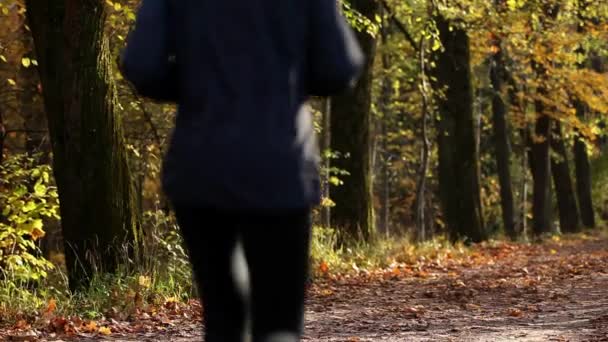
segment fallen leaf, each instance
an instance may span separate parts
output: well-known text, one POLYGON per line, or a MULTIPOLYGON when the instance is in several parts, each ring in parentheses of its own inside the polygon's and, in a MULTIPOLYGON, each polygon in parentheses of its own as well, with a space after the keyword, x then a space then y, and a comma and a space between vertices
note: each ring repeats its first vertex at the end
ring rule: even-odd
POLYGON ((95 321, 89 321, 88 323, 84 325, 83 330, 83 331, 88 333, 92 333, 97 331, 97 325, 95 321))
POLYGON ((100 327, 98 331, 100 334, 108 336, 107 335, 112 335, 112 331, 111 328, 107 327, 100 327))
POLYGON ((329 268, 328 264, 324 261, 322 262, 321 262, 319 266, 319 271, 320 269, 321 273, 325 274, 329 272, 329 268))
POLYGON ((508 310, 508 315, 512 317, 522 317, 524 314, 525 313, 521 310, 516 308, 512 308, 508 310))
POLYGON ((14 328, 20 330, 25 329, 29 327, 29 325, 26 320, 20 319, 22 320, 17 321, 14 328))

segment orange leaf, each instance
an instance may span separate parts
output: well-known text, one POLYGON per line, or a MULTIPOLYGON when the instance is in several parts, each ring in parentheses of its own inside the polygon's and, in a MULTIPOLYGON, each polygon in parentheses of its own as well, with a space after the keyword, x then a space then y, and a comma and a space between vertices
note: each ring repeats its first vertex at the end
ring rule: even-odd
POLYGON ((328 264, 324 261, 319 265, 319 269, 322 273, 326 274, 327 272, 328 274, 329 268, 328 264))
POLYGON ((33 228, 33 229, 30 233, 31 236, 34 241, 35 241, 45 236, 45 232, 41 229, 37 228, 33 228))
POLYGON ((524 314, 522 310, 515 308, 510 308, 508 314, 512 317, 522 317, 524 314))
POLYGON ((28 328, 29 324, 28 326, 28 322, 22 319, 15 324, 15 329, 21 330, 24 329, 28 328))
POLYGON ((83 328, 84 332, 91 333, 96 332, 97 330, 97 326, 96 322, 92 321, 88 322, 90 323, 85 324, 83 328))
POLYGON ((56 300, 54 299, 50 299, 48 303, 47 307, 45 311, 46 314, 50 314, 54 312, 56 309, 56 300))

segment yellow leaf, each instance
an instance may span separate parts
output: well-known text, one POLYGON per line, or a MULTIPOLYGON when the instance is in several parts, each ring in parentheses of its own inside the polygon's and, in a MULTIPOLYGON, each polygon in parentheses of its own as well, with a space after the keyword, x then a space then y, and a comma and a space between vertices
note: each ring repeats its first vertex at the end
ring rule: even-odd
POLYGON ((7 78, 7 82, 11 85, 14 86, 16 85, 16 81, 14 80, 9 78, 8 80, 7 78))
POLYGON ((21 63, 25 68, 29 68, 31 64, 31 59, 26 57, 25 57, 21 59, 21 63))
POLYGON ((147 276, 142 276, 144 275, 140 276, 139 275, 138 283, 139 281, 139 285, 145 288, 149 288, 151 284, 151 278, 147 276))
POLYGON ((550 252, 552 255, 557 254, 557 251, 555 249, 551 249, 550 252))
POLYGON ((106 336, 111 334, 112 332, 110 328, 108 327, 100 327, 99 329, 99 333, 103 335, 107 335, 106 336))
POLYGON ((114 3, 114 8, 116 11, 120 11, 122 9, 122 5, 119 3, 114 3))

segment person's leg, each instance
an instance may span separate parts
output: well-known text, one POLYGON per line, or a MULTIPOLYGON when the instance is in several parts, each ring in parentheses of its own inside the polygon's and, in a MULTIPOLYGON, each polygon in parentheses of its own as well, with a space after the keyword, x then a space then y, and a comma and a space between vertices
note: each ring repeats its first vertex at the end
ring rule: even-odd
POLYGON ((251 295, 252 333, 254 342, 269 341, 298 341, 302 332, 304 307, 305 287, 308 271, 310 234, 311 230, 310 210, 302 210, 272 215, 257 215, 249 217, 240 227, 243 238, 243 244, 250 273, 251 295))
POLYGON ((191 260, 204 310, 205 342, 243 342, 246 312, 245 305, 246 301, 233 271, 233 265, 238 238, 237 229, 232 215, 211 210, 196 208, 175 207, 176 216, 189 251, 191 260))

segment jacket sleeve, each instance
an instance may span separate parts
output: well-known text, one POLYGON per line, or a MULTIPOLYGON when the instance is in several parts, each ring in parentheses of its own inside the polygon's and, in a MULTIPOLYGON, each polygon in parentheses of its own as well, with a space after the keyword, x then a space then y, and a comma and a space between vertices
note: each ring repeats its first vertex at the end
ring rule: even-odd
POLYGON ((135 88, 142 95, 155 100, 171 102, 176 102, 178 98, 177 66, 175 60, 175 38, 171 32, 173 27, 167 2, 166 0, 143 0, 138 12, 135 26, 128 37, 126 47, 123 52, 121 60, 121 70, 124 76, 135 88))
POLYGON ((345 19, 339 12, 336 0, 310 0, 312 4, 310 15, 312 19, 310 23, 309 48, 308 56, 309 60, 308 91, 311 96, 329 96, 340 92, 353 85, 359 75, 364 64, 365 58, 356 39, 354 33, 345 19))

